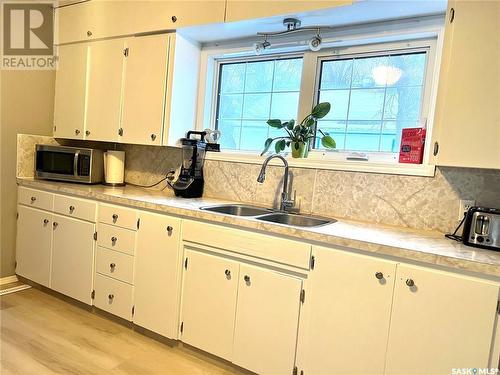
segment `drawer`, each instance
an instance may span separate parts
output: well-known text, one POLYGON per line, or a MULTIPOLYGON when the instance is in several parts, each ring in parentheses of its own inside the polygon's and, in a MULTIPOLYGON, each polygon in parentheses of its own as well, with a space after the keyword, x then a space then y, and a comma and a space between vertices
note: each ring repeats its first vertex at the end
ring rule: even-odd
POLYGON ((99 204, 99 208, 98 221, 102 223, 114 225, 125 228, 133 230, 137 230, 137 225, 138 215, 137 210, 122 207, 113 205, 99 204))
POLYGON ((133 285, 134 273, 134 257, 130 255, 107 249, 102 247, 98 247, 97 252, 96 269, 98 273, 133 285))
POLYGON ((114 226, 102 223, 98 223, 97 236, 97 244, 102 247, 132 255, 134 255, 135 250, 136 232, 128 229, 121 228, 114 226))
POLYGON ((48 192, 22 187, 18 187, 18 203, 32 207, 38 208, 51 211, 53 210, 54 200, 54 194, 48 192))
POLYGON ((92 201, 71 197, 60 195, 54 195, 54 212, 92 222, 96 222, 97 203, 92 201))
POLYGON ((96 273, 94 287, 95 292, 94 301, 94 306, 100 309, 130 321, 132 320, 133 296, 133 285, 128 284, 96 273))
POLYGON ((311 245, 306 243, 284 238, 231 228, 221 225, 209 224, 197 221, 185 220, 182 225, 183 240, 208 246, 216 247, 222 249, 275 262, 305 269, 309 269, 311 256, 311 245))

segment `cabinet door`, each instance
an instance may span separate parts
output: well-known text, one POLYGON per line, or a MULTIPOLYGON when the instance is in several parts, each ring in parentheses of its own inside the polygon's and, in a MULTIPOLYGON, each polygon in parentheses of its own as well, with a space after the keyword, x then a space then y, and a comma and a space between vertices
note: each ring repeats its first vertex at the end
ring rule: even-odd
POLYGON ((386 374, 439 374, 450 373, 452 368, 484 368, 488 366, 499 291, 498 285, 464 276, 407 265, 399 265, 397 271, 387 357, 386 374))
POLYGON ((120 125, 121 100, 124 54, 124 42, 120 39, 95 42, 90 44, 90 59, 88 75, 87 108, 86 131, 86 139, 101 141, 116 141, 118 138, 118 132, 120 125))
POLYGON ((303 344, 298 347, 305 374, 383 374, 388 336, 393 290, 397 263, 362 255, 328 248, 314 247, 313 252, 315 259, 315 267, 310 273, 307 283, 306 316, 306 331, 303 344))
POLYGON ((71 218, 58 215, 54 215, 53 224, 52 270, 51 283, 51 288, 61 293, 80 301, 92 305, 91 294, 93 287, 94 253, 94 236, 95 224, 71 218))
POLYGON ((135 308, 134 323, 168 338, 176 339, 178 331, 179 297, 180 278, 179 271, 182 266, 182 258, 180 254, 180 234, 181 220, 163 215, 140 212, 140 226, 137 236, 135 263, 135 308))
POLYGON ((327 8, 333 8, 338 6, 351 5, 353 0, 340 0, 318 1, 291 1, 285 0, 263 1, 227 0, 226 17, 226 22, 231 22, 243 20, 269 17, 273 16, 293 14, 310 11, 319 10, 327 8))
POLYGON ((182 297, 182 326, 181 341, 228 360, 232 360, 233 339, 239 267, 239 263, 215 256, 191 250, 186 250, 187 267, 184 271, 184 279, 182 297))
POLYGON ((55 92, 54 129, 54 137, 59 138, 84 139, 85 130, 85 110, 86 92, 87 72, 88 44, 77 44, 75 45, 66 45, 57 47, 57 53, 58 59, 56 75, 55 92))
POLYGON ((16 274, 45 286, 50 287, 51 241, 52 235, 52 213, 35 209, 19 205, 18 212, 16 250, 16 262, 17 260, 16 274))
POLYGON ((260 374, 291 374, 294 369, 300 305, 300 295, 302 288, 302 280, 273 271, 242 264, 240 268, 240 272, 234 340, 234 348, 233 363, 260 374))
POLYGON ((479 2, 471 1, 450 1, 449 4, 444 46, 435 116, 436 135, 433 139, 439 143, 439 150, 435 161, 437 165, 465 167, 492 168, 500 169, 500 34, 498 27, 500 16, 500 2, 496 1, 479 2))
POLYGON ((164 34, 157 36, 150 36, 131 38, 126 43, 128 53, 126 60, 122 124, 123 136, 119 139, 125 143, 131 143, 157 145, 161 144, 164 112, 167 69, 169 36, 164 34))

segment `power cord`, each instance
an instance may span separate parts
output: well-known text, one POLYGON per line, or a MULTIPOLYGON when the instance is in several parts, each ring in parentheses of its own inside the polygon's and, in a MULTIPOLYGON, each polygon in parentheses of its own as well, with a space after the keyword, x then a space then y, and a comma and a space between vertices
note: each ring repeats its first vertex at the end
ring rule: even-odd
POLYGON ((446 238, 454 240, 458 242, 462 242, 463 240, 463 236, 457 235, 458 230, 460 229, 464 222, 466 218, 467 213, 464 213, 464 217, 463 218, 455 230, 452 234, 445 234, 445 236, 446 238))
POLYGON ((169 180, 171 180, 175 172, 176 171, 169 171, 166 176, 159 181, 153 184, 149 185, 134 184, 134 183, 127 182, 127 184, 132 186, 144 188, 152 188, 167 180, 168 185, 172 186, 171 185, 169 180))

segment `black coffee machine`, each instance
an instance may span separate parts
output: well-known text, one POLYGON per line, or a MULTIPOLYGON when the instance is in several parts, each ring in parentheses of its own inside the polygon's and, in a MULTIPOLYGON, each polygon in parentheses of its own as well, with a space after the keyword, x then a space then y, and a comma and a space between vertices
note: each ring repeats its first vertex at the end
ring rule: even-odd
POLYGON ((188 131, 185 138, 181 138, 180 142, 182 149, 183 161, 177 179, 170 183, 170 185, 173 189, 176 196, 187 198, 197 198, 202 196, 204 187, 203 168, 207 144, 205 142, 205 138, 206 132, 202 131, 188 131), (192 136, 198 136, 198 138, 192 136))

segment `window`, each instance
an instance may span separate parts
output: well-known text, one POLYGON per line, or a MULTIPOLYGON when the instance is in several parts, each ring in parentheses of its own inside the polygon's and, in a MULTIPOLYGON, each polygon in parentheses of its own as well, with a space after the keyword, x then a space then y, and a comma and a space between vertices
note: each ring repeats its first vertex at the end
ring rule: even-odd
MULTIPOLYGON (((329 101, 332 106, 330 113, 323 119, 318 122, 318 127, 332 136, 336 142, 338 150, 376 152, 399 152, 401 129, 421 126, 421 110, 427 60, 427 50, 400 53, 364 56, 329 58, 320 60, 318 98, 319 102, 329 101)), ((320 149, 319 139, 314 146, 320 149)))
POLYGON ((303 61, 302 57, 293 57, 291 58, 279 58, 263 60, 251 60, 240 62, 223 62, 219 64, 219 78, 217 92, 216 128, 222 132, 221 142, 221 149, 255 151, 262 151, 265 139, 281 134, 281 130, 271 129, 266 122, 269 118, 296 119, 298 108, 303 61))

